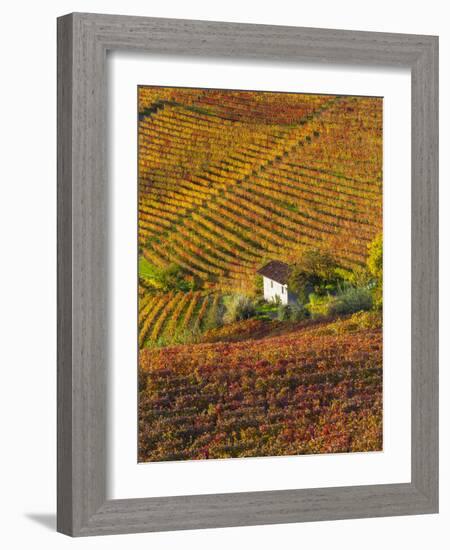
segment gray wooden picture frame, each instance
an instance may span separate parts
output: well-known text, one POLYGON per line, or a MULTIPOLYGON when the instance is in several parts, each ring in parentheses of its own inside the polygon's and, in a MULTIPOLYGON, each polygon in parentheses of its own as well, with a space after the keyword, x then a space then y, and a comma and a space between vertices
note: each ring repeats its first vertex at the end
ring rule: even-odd
POLYGON ((365 32, 74 13, 58 18, 58 479, 57 530, 75 536, 235 526, 431 513, 438 512, 438 37, 365 32), (106 106, 107 102, 106 51, 124 49, 159 54, 202 56, 401 67, 411 68, 412 79, 412 396, 412 478, 410 483, 311 489, 301 489, 119 500, 107 500, 106 416, 108 348, 108 190, 106 148, 106 106))

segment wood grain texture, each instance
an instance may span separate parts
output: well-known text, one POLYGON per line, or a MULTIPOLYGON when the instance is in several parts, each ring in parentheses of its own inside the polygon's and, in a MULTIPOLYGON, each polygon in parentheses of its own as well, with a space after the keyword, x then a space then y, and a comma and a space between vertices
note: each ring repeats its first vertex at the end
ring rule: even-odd
POLYGON ((412 254, 412 308, 411 312, 412 370, 412 479, 416 488, 431 499, 437 510, 438 504, 438 313, 439 308, 438 285, 438 113, 438 44, 436 39, 418 58, 412 68, 412 254))
POLYGON ((58 102, 57 141, 58 145, 57 164, 57 175, 58 179, 57 192, 58 215, 57 226, 57 312, 58 319, 57 328, 57 390, 58 394, 57 415, 58 442, 57 449, 57 529, 64 532, 69 532, 69 528, 72 524, 72 507, 73 497, 71 428, 72 424, 72 386, 71 382, 72 370, 72 292, 71 288, 72 272, 72 233, 71 229, 72 209, 71 177, 72 163, 72 102, 71 98, 72 80, 72 24, 71 17, 58 20, 58 51, 57 68, 58 102))
POLYGON ((438 209, 438 37, 334 30, 87 14, 71 14, 58 19, 58 531, 74 536, 326 520, 378 516, 432 513, 438 509, 438 209), (120 500, 107 501, 107 459, 106 455, 108 344, 108 226, 109 196, 106 169, 106 51, 129 48, 141 52, 184 56, 209 56, 284 62, 316 62, 410 67, 412 77, 412 483, 401 484, 120 500))

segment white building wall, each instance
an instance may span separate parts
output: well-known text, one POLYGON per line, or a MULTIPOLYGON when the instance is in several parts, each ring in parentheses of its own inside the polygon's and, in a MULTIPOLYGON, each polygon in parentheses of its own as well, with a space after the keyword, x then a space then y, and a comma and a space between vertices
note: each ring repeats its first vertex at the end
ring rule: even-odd
POLYGON ((277 295, 280 299, 282 304, 288 304, 288 296, 287 285, 283 285, 266 277, 263 277, 264 293, 264 298, 268 301, 275 301, 277 295))

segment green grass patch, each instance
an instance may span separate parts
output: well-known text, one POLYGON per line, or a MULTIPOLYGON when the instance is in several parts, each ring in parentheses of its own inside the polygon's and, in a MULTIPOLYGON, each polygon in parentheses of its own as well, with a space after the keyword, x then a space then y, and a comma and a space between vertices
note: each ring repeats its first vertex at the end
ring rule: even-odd
POLYGON ((154 281, 158 278, 159 272, 158 268, 149 263, 147 259, 142 255, 139 259, 139 276, 145 279, 149 279, 150 281, 154 281))

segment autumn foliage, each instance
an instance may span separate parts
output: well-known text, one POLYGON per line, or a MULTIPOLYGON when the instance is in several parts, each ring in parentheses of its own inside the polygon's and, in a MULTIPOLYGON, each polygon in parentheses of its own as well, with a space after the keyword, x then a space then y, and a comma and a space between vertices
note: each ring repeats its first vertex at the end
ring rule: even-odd
POLYGON ((284 336, 234 343, 201 344, 142 351, 141 359, 139 414, 140 424, 139 457, 141 461, 219 458, 382 450, 382 337, 380 328, 351 332, 327 331, 323 324, 312 329, 300 329, 284 336))
POLYGON ((265 257, 276 255, 288 259, 311 247, 330 250, 343 267, 351 268, 365 263, 368 245, 381 229, 382 215, 381 187, 382 183, 382 106, 380 98, 194 90, 142 87, 139 92, 140 107, 139 136, 139 244, 151 262, 159 266, 176 264, 203 282, 204 286, 222 292, 252 289, 252 275, 265 257))

